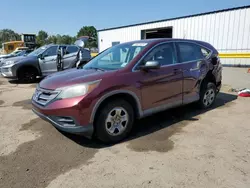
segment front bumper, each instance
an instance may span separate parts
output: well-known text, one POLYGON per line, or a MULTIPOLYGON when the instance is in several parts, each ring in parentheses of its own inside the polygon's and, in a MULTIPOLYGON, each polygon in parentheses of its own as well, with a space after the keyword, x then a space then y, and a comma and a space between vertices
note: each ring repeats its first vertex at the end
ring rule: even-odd
POLYGON ((92 138, 93 132, 94 131, 93 126, 92 124, 86 125, 80 126, 82 125, 78 125, 71 127, 64 126, 59 123, 55 120, 56 119, 50 116, 47 116, 39 112, 33 108, 33 112, 41 118, 48 122, 49 122, 55 127, 60 130, 64 132, 68 132, 69 133, 82 135, 88 138, 92 138))
POLYGON ((0 67, 0 71, 3 77, 8 78, 15 78, 17 77, 13 74, 12 69, 12 67, 7 66, 5 67, 0 67))

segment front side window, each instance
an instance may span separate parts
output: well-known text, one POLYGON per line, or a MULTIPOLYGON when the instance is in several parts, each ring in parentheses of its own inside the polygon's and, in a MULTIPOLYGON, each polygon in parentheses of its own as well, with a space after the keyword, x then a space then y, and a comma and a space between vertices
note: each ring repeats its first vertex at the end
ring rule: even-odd
POLYGON ((53 46, 49 48, 44 52, 44 57, 50 56, 54 56, 57 55, 57 51, 58 47, 57 46, 53 46))
POLYGON ((178 41, 177 46, 179 50, 180 63, 199 60, 206 58, 210 53, 210 51, 209 50, 202 47, 193 43, 183 42, 179 42, 178 41))
POLYGON ((143 60, 141 65, 145 64, 148 61, 158 61, 161 65, 162 66, 174 64, 176 63, 176 57, 174 48, 173 43, 166 43, 168 44, 163 44, 155 48, 146 56, 144 60, 143 60))
POLYGON ((137 42, 135 43, 128 43, 116 45, 108 49, 97 56, 88 63, 82 68, 86 69, 93 68, 98 68, 106 70, 117 70, 122 68, 126 66, 148 45, 148 43, 141 42, 137 42))

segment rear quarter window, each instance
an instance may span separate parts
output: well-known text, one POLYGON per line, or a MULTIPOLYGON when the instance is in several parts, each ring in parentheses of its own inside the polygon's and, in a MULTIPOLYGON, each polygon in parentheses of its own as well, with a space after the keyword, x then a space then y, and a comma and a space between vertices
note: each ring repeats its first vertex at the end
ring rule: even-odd
POLYGON ((74 53, 78 52, 79 48, 75 46, 68 46, 66 52, 67 54, 74 53))
POLYGON ((179 58, 179 63, 182 63, 192 61, 199 60, 203 59, 208 58, 211 52, 211 51, 199 45, 192 43, 184 42, 181 42, 177 43, 179 58))
POLYGON ((208 58, 211 52, 211 51, 205 48, 202 48, 201 46, 201 52, 204 58, 208 58))

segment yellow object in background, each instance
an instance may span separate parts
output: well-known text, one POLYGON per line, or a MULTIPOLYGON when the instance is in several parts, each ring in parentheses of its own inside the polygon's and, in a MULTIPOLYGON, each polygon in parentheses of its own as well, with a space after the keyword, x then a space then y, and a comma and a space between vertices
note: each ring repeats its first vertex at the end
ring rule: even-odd
POLYGON ((97 53, 91 53, 91 57, 94 57, 99 54, 97 53))
POLYGON ((250 53, 245 52, 241 53, 240 52, 238 53, 220 53, 219 56, 221 58, 250 58, 250 53))
POLYGON ((24 47, 24 42, 22 41, 9 41, 11 42, 7 42, 3 43, 3 52, 4 54, 8 54, 14 51, 15 49, 16 51, 16 48, 20 47, 24 47))

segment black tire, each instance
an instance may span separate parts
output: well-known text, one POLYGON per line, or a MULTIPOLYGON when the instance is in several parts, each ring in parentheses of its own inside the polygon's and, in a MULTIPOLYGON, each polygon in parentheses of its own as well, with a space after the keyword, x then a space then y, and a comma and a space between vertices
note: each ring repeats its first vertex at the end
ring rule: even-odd
MULTIPOLYGON (((100 110, 98 114, 97 118, 95 122, 96 135, 97 139, 98 139, 107 144, 110 144, 119 142, 127 137, 131 130, 133 126, 134 120, 134 111, 131 105, 126 101, 121 99, 116 99, 118 100, 114 100, 108 103, 104 106, 100 110), (108 123, 106 123, 106 119, 108 118, 109 114, 113 113, 114 111, 117 107, 120 108, 124 109, 127 113, 128 117, 128 120, 126 125, 123 131, 118 135, 111 135, 107 129, 106 127, 108 127, 108 123)), ((112 126, 110 122, 109 124, 112 126)))
POLYGON ((203 109, 206 109, 210 107, 214 104, 216 97, 217 93, 216 91, 216 87, 214 83, 210 82, 205 82, 207 83, 203 83, 200 90, 200 98, 198 102, 198 106, 203 109), (208 96, 208 94, 210 97, 208 98, 210 99, 206 99, 205 95, 208 96), (210 95, 209 95, 209 94, 210 92, 210 95))
POLYGON ((36 77, 38 76, 37 70, 34 68, 23 68, 19 71, 18 75, 18 79, 20 82, 27 83, 34 83, 36 81, 36 77))

